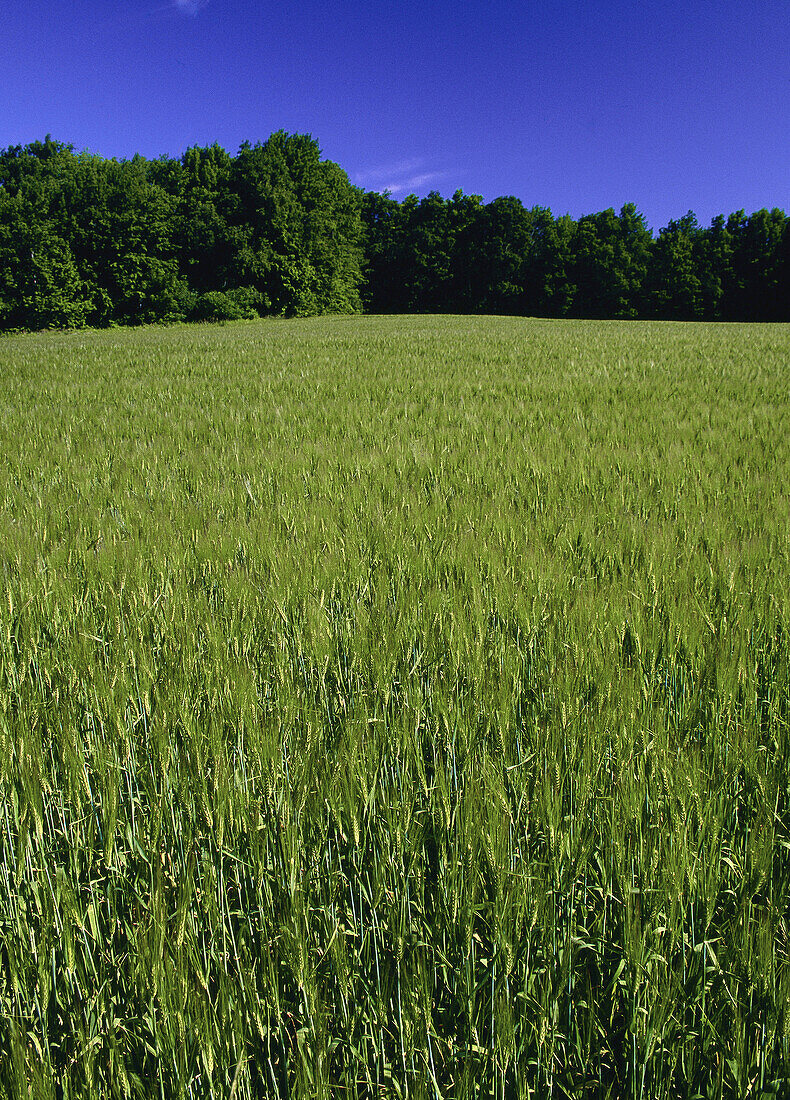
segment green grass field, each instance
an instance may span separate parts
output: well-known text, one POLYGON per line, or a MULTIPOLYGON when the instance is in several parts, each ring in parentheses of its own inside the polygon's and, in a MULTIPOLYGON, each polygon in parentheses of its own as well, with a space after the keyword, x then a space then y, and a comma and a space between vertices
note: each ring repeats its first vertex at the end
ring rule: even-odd
POLYGON ((0 342, 0 617, 0 1092, 18 1097, 626 1097, 788 1096, 790 1064, 790 328, 389 316, 7 337, 0 342))

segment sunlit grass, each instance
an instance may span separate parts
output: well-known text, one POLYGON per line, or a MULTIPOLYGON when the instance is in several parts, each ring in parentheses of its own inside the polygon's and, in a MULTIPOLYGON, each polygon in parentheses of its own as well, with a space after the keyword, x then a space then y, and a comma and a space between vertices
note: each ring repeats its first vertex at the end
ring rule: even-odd
POLYGON ((0 341, 0 544, 3 562, 0 673, 0 1087, 14 1096, 551 1096, 738 1097, 787 1089, 789 1021, 790 784, 790 489, 790 332, 783 326, 718 326, 413 317, 332 319, 13 337, 0 341))

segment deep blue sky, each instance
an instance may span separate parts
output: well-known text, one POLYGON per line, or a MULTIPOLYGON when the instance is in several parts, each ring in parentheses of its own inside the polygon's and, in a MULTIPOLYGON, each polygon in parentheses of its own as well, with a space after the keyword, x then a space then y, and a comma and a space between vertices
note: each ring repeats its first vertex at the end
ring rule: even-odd
POLYGON ((397 0, 272 2, 255 0, 0 0, 3 64, 0 79, 0 148, 51 136, 110 157, 180 155, 188 145, 219 143, 234 154, 243 140, 262 141, 275 129, 310 133, 356 184, 375 190, 453 193, 458 188, 491 199, 504 193, 575 216, 633 201, 655 230, 692 208, 703 225, 718 213, 778 206, 790 213, 790 0, 486 0, 397 0))

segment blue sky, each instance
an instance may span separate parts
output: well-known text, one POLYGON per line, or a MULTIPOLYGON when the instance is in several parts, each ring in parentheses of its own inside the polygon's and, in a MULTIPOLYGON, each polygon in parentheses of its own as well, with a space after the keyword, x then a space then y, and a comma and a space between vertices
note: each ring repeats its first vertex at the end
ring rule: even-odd
POLYGON ((655 230, 692 208, 705 225, 715 214, 777 206, 790 213, 790 0, 653 0, 535 0, 531 2, 422 0, 347 2, 237 0, 0 0, 4 61, 0 84, 0 148, 51 136, 111 157, 180 155, 188 145, 219 143, 234 154, 243 140, 262 141, 275 129, 311 133, 358 185, 395 194, 466 191, 489 199, 506 194, 574 216, 634 201, 655 230))

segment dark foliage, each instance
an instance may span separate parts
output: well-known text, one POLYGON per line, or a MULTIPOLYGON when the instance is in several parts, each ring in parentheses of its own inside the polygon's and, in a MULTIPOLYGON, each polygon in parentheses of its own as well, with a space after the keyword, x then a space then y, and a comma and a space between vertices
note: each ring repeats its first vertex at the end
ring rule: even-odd
POLYGON ((554 218, 550 210, 539 207, 526 209, 516 197, 502 197, 484 205, 479 197, 457 193, 447 201, 434 192, 421 200, 411 195, 399 203, 388 195, 366 194, 362 209, 367 235, 367 266, 362 295, 366 308, 374 312, 474 312, 578 318, 649 318, 687 320, 790 321, 790 219, 780 210, 761 210, 747 217, 743 211, 714 219, 709 229, 700 228, 693 213, 671 222, 654 238, 634 204, 626 204, 618 214, 611 209, 574 220, 568 216, 554 218))
POLYGON ((0 328, 71 327, 179 320, 221 320, 266 315, 358 311, 362 256, 361 195, 337 165, 321 160, 317 144, 309 136, 278 132, 261 145, 244 145, 234 159, 218 146, 188 149, 180 160, 106 160, 51 140, 0 151, 0 328))
POLYGON ((310 136, 280 132, 261 144, 244 143, 235 158, 218 146, 189 148, 180 159, 111 161, 50 139, 0 151, 0 329, 95 326, 178 320, 231 320, 270 314, 301 315, 329 312, 473 312, 567 317, 790 321, 790 219, 779 209, 718 216, 706 230, 690 212, 653 235, 633 203, 574 220, 508 196, 485 203, 458 190, 449 200, 434 192, 421 199, 360 192, 337 165, 320 159, 320 149, 310 136))

